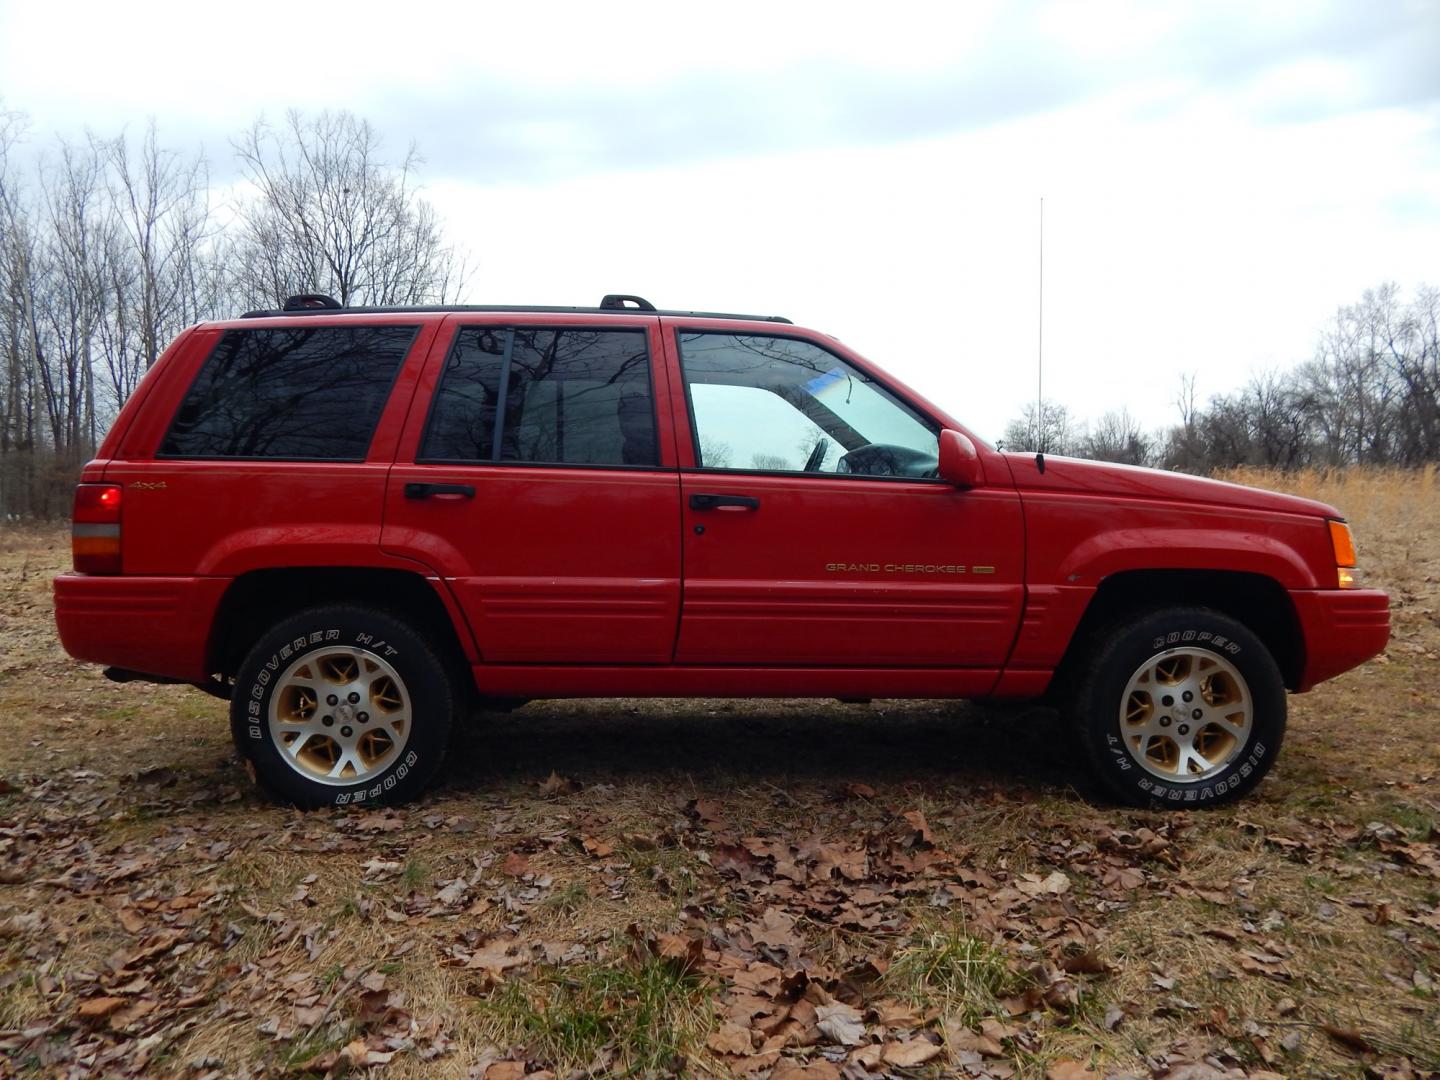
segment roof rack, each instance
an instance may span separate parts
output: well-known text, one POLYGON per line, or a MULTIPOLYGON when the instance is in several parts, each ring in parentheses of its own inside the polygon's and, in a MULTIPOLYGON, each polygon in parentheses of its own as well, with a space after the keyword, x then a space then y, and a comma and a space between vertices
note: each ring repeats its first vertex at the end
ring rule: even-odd
POLYGON ((312 293, 289 296, 280 310, 261 309, 245 312, 241 318, 255 318, 304 315, 331 315, 341 313, 384 314, 432 313, 492 313, 597 314, 640 313, 676 316, 757 321, 791 324, 791 320, 782 316, 767 316, 729 313, 659 309, 643 297, 627 294, 606 294, 598 307, 514 305, 461 305, 343 306, 334 298, 324 294, 312 293))

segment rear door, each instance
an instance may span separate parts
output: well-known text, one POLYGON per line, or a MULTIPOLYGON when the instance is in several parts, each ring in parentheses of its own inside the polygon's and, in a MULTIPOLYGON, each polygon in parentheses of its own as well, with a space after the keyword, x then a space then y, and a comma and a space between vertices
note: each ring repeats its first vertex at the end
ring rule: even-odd
POLYGON ((669 663, 673 652, 680 592, 679 491, 664 369, 652 361, 660 352, 654 316, 508 318, 497 315, 456 315, 449 318, 427 366, 387 489, 382 546, 389 552, 423 561, 447 580, 472 627, 483 661, 511 663, 669 663))
POLYGON ((681 479, 685 552, 684 597, 676 663, 809 667, 936 667, 973 669, 975 692, 983 692, 1004 663, 1015 636, 1023 599, 1023 524, 1018 495, 1007 483, 962 492, 936 478, 939 424, 836 349, 795 335, 730 331, 714 324, 679 325, 673 332, 672 373, 683 385, 691 438, 681 479))

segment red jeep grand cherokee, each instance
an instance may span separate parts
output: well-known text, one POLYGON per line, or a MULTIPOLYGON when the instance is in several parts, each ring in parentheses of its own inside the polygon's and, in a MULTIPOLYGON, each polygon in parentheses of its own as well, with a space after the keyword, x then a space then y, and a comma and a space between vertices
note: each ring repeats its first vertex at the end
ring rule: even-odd
POLYGON ((1068 714, 1097 774, 1123 801, 1182 806, 1233 801, 1259 782, 1281 747, 1287 698, 1376 655, 1389 638, 1387 595, 1354 588, 1352 539, 1337 510, 1317 502, 1170 473, 991 450, 939 409, 829 337, 777 319, 658 310, 636 297, 607 296, 599 308, 342 309, 329 297, 303 296, 276 310, 188 329, 162 355, 121 413, 75 493, 74 570, 54 582, 59 636, 73 657, 108 665, 111 678, 188 682, 231 700, 233 738, 267 789, 302 806, 402 801, 418 794, 440 765, 456 715, 486 700, 616 695, 1027 698, 1047 695, 1068 714))

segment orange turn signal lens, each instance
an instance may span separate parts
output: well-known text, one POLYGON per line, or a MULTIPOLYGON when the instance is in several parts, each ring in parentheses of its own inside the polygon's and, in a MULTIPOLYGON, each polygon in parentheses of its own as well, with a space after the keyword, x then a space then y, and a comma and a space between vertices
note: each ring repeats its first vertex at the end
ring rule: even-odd
POLYGON ((1338 583, 1341 588, 1353 587, 1356 579, 1355 569, 1357 561, 1353 538, 1348 525, 1343 521, 1331 519, 1328 524, 1337 569, 1338 583))

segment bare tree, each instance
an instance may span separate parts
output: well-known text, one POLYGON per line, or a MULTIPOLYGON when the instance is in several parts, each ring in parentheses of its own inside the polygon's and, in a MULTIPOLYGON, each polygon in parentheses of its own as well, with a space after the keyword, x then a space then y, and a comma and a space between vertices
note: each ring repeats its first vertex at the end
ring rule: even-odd
POLYGON ((1092 430, 1081 442, 1078 453, 1084 457, 1123 464, 1142 465, 1149 464, 1152 456, 1152 442, 1144 433, 1139 423, 1123 406, 1120 410, 1105 413, 1092 430))
POLYGON ((1036 406, 1028 403, 1022 411, 1022 416, 1007 425, 1002 438, 1002 445, 1006 450, 1039 452, 1058 455, 1072 455, 1080 449, 1083 433, 1076 428, 1065 406, 1044 399, 1040 404, 1038 424, 1036 406))
POLYGON ((296 293, 321 292, 335 296, 341 303, 386 305, 444 302, 464 287, 465 267, 452 248, 445 245, 436 213, 415 189, 415 173, 420 161, 413 147, 397 165, 383 159, 381 141, 369 124, 347 112, 325 112, 310 120, 292 110, 280 131, 259 120, 234 146, 253 194, 240 205, 234 257, 237 290, 245 302, 269 307, 296 293))
POLYGON ((33 361, 38 327, 34 288, 34 267, 37 257, 35 227, 28 208, 28 195, 13 162, 13 153, 27 133, 27 119, 21 114, 0 109, 0 347, 3 351, 3 379, 0 383, 0 511, 7 515, 28 511, 28 492, 33 482, 36 429, 33 361))
POLYGON ((108 390, 114 409, 123 403, 166 344, 185 326, 219 313, 221 300, 217 235, 209 204, 207 171, 201 155, 186 158, 160 146, 153 122, 136 147, 123 135, 112 140, 91 140, 107 166, 107 192, 117 231, 117 250, 111 260, 109 287, 115 302, 99 335, 108 390))
POLYGON ((106 215, 103 203, 103 162, 93 147, 60 142, 59 161, 46 166, 43 174, 48 245, 48 272, 41 283, 47 295, 49 346, 36 355, 53 449, 63 463, 74 466, 84 460, 98 442, 93 350, 100 324, 111 298, 107 293, 108 260, 115 251, 114 221, 106 215))

